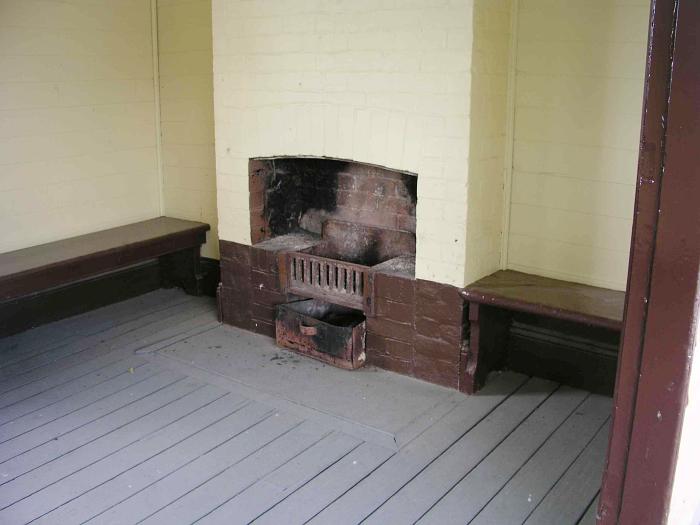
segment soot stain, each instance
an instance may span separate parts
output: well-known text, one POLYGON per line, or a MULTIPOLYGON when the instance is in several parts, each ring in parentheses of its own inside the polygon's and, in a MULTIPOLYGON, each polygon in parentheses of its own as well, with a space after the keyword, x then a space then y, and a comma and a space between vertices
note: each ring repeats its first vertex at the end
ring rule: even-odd
POLYGON ((299 230, 300 219, 310 208, 331 212, 337 209, 338 175, 346 166, 347 162, 325 159, 278 159, 273 162, 273 171, 266 190, 265 201, 265 216, 272 235, 282 235, 299 230))

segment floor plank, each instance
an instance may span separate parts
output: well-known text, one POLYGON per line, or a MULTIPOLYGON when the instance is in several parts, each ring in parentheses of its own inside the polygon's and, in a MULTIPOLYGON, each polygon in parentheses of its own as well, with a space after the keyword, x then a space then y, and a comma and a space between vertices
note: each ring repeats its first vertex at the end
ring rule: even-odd
POLYGON ((494 449, 521 423, 552 395, 558 384, 540 379, 531 379, 515 396, 511 396, 457 442, 438 457, 416 477, 410 481, 388 501, 364 521, 369 524, 402 523, 412 523, 418 519, 447 491, 494 449))
POLYGON ((33 469, 58 456, 80 447, 129 423, 144 416, 200 387, 198 383, 166 372, 158 374, 130 388, 124 390, 108 398, 3 444, 8 448, 4 452, 5 457, 0 465, 0 471, 4 484, 21 474, 33 469))
MULTIPOLYGON (((242 460, 285 433, 301 422, 293 416, 276 413, 263 405, 254 404, 260 407, 260 412, 244 431, 164 478, 157 484, 138 493, 90 521, 95 524, 120 523, 123 516, 130 516, 134 522, 158 521, 162 516, 170 516, 172 510, 179 506, 172 504, 187 496, 209 480, 242 460)), ((176 523, 165 519, 159 523, 176 523)))
POLYGON ((164 434, 163 429, 168 428, 166 440, 172 439, 182 424, 183 419, 192 420, 187 416, 222 397, 222 393, 214 388, 206 386, 190 392, 150 413, 147 418, 139 419, 104 436, 54 459, 0 487, 0 509, 27 498, 38 501, 35 507, 40 508, 48 502, 59 500, 61 504, 68 500, 60 500, 58 495, 63 494, 69 489, 71 494, 80 493, 93 487, 109 473, 113 473, 113 464, 124 457, 133 464, 150 453, 159 436, 164 434))
POLYGON ((561 387, 541 405, 477 466, 466 475, 424 514, 419 523, 427 524, 431 523, 462 524, 470 522, 499 492, 539 448, 585 401, 588 395, 585 391, 561 387))
POLYGON ((527 525, 555 525, 563 521, 573 523, 583 513, 586 503, 594 499, 600 487, 610 426, 609 419, 598 431, 583 451, 570 466, 526 521, 527 525))
MULTIPOLYGON (((249 523, 275 505, 356 449, 362 444, 356 438, 340 433, 333 433, 248 488, 198 521, 200 523, 209 525, 214 524, 249 523)), ((179 520, 172 522, 165 520, 171 523, 189 523, 179 520)), ((163 522, 152 520, 150 525, 163 522)), ((177 518, 173 514, 168 518, 177 518)))
POLYGON ((64 344, 67 340, 92 335, 129 321, 133 320, 150 312, 162 311, 173 305, 191 301, 191 297, 183 295, 178 289, 160 290, 113 304, 66 319, 61 320, 37 327, 24 332, 0 339, 0 355, 7 356, 13 356, 32 351, 38 348, 48 348, 64 344))
MULTIPOLYGON (((489 503, 472 522, 476 525, 499 524, 499 525, 522 524, 581 452, 590 442, 609 417, 611 406, 609 399, 601 396, 591 396, 551 437, 543 446, 518 472, 509 482, 489 503)), ((559 519, 562 520, 562 514, 558 511, 559 519)))
POLYGON ((577 525, 596 525, 597 521, 598 496, 597 495, 587 508, 580 520, 577 523, 577 525))
POLYGON ((75 399, 86 390, 96 387, 123 374, 132 372, 138 367, 145 365, 146 361, 137 357, 133 357, 112 362, 89 374, 84 375, 74 381, 65 382, 52 388, 47 389, 17 401, 7 406, 0 408, 0 426, 37 411, 52 409, 58 404, 69 399, 75 399))
POLYGON ((353 525, 360 522, 376 509, 388 500, 428 465, 441 453, 460 439, 492 411, 522 386, 526 378, 518 374, 505 373, 496 376, 479 394, 464 398, 462 403, 406 445, 394 456, 369 476, 347 490, 343 495, 312 519, 311 523, 319 525, 328 523, 353 525))
POLYGON ((296 491, 273 506, 256 519, 254 523, 261 525, 265 524, 274 525, 285 522, 292 523, 305 523, 317 514, 330 503, 342 495, 347 489, 366 477, 394 454, 391 450, 369 443, 364 443, 356 449, 296 491))

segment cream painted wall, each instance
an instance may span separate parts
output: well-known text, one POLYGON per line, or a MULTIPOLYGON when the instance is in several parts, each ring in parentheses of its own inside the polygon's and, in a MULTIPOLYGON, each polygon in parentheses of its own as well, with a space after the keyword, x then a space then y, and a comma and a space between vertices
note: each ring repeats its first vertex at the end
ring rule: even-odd
POLYGON ((155 141, 153 75, 150 0, 112 0, 105 2, 78 0, 0 0, 0 223, 0 253, 159 215, 159 193, 155 141))
POLYGON ((517 270, 623 290, 625 286, 633 210, 649 8, 649 0, 600 0, 581 2, 563 2, 559 0, 521 0, 518 19, 515 133, 507 267, 517 270))
POLYGON ((467 207, 465 283, 469 283, 496 271, 500 268, 503 224, 504 180, 508 107, 508 82, 510 60, 512 0, 474 0, 474 35, 471 84, 470 140, 467 207))
POLYGON ((207 222, 213 227, 201 252, 204 256, 218 258, 216 192, 212 71, 212 23, 211 0, 158 0, 158 50, 160 81, 160 101, 164 211, 166 215, 191 220, 207 222))
POLYGON ((466 264, 467 183, 472 44, 472 0, 338 0, 331 2, 288 0, 213 0, 214 83, 219 230, 222 239, 250 243, 247 166, 249 157, 281 155, 327 156, 355 160, 418 173, 417 236, 417 277, 463 286, 466 264))

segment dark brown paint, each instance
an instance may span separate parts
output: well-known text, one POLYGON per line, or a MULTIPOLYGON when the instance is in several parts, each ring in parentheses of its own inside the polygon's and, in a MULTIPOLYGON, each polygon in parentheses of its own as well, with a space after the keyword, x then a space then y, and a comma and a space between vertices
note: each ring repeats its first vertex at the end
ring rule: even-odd
POLYGON ((188 249, 199 249, 206 239, 207 224, 164 217, 153 219, 28 248, 0 254, 0 301, 13 299, 124 267, 150 259, 188 249))
POLYGON ((611 438, 599 509, 599 524, 665 524, 668 515, 683 409, 687 400, 688 374, 693 346, 693 333, 697 322, 698 270, 700 263, 700 171, 697 154, 700 137, 700 5, 694 0, 655 0, 652 5, 637 192, 624 329, 618 371, 611 438))

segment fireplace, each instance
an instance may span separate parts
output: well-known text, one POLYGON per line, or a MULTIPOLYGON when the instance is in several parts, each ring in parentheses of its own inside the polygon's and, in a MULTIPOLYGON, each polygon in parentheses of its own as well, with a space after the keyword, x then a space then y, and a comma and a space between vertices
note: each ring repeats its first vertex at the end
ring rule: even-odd
POLYGON ((366 363, 457 388, 463 359, 464 311, 457 287, 415 278, 417 182, 416 174, 347 160, 305 157, 252 158, 249 162, 250 245, 221 241, 222 284, 219 293, 221 316, 225 322, 275 338, 278 342, 310 356, 351 370, 366 363), (327 321, 323 315, 314 320, 312 312, 343 312, 346 319, 354 319, 352 327, 327 321))

